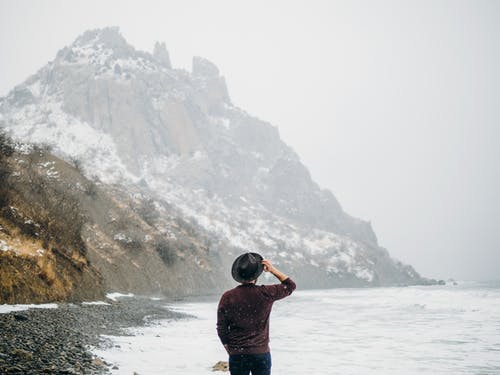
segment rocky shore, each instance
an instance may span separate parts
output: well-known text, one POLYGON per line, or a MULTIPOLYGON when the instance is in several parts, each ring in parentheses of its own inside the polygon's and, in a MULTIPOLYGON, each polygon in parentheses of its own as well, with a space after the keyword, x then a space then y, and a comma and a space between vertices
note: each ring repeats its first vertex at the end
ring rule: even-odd
POLYGON ((117 369, 117 364, 108 363, 92 354, 90 348, 110 344, 99 335, 124 335, 127 327, 146 325, 156 319, 181 319, 184 315, 170 311, 163 307, 165 300, 155 300, 148 298, 134 297, 132 298, 123 298, 118 301, 110 301, 106 304, 60 304, 54 309, 32 309, 0 314, 0 374, 106 374, 111 368, 117 369))

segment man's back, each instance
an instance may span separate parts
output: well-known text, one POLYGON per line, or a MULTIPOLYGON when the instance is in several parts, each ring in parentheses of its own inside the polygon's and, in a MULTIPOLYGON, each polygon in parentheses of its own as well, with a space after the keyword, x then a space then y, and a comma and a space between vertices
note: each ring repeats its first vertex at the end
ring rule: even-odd
POLYGON ((289 277, 280 284, 258 286, 252 283, 240 285, 224 293, 220 301, 218 309, 218 317, 217 330, 220 338, 223 343, 227 343, 230 354, 256 354, 269 352, 269 317, 274 301, 281 299, 291 294, 296 287, 295 283, 289 277))

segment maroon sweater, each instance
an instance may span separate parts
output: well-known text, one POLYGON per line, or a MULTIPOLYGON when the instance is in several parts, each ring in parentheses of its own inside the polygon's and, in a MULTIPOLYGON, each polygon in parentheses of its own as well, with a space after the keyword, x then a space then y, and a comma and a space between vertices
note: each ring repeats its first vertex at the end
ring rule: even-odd
POLYGON ((228 345, 229 350, 229 354, 259 354, 269 352, 269 317, 274 301, 281 299, 291 294, 296 287, 294 281, 288 278, 280 284, 268 285, 242 284, 224 293, 221 298, 218 307, 218 312, 217 329, 218 335, 223 345, 228 345))

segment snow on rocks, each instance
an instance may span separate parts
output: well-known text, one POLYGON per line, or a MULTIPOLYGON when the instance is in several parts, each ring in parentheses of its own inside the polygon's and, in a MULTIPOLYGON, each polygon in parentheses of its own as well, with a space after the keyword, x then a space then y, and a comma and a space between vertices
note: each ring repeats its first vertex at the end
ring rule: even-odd
MULTIPOLYGON (((125 180, 137 181, 137 177, 129 172, 118 155, 117 148, 113 139, 107 134, 95 129, 86 122, 78 119, 62 110, 62 103, 51 96, 34 105, 29 105, 20 110, 13 109, 8 115, 8 125, 6 129, 13 138, 20 141, 15 149, 23 153, 30 153, 33 148, 29 144, 46 144, 52 147, 55 154, 66 160, 80 160, 88 175, 97 176, 103 183, 114 183, 125 180)), ((58 178, 58 173, 52 168, 48 168, 47 175, 51 178, 58 178)), ((49 167, 46 162, 42 167, 49 167)))
POLYGON ((113 237, 115 241, 123 242, 126 243, 130 243, 134 241, 129 237, 123 233, 118 233, 113 237))

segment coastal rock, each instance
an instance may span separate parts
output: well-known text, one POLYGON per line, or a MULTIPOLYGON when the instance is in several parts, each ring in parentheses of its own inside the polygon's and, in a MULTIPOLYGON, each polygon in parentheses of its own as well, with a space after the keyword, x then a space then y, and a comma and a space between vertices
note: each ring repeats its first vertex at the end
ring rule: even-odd
POLYGON ((29 319, 26 315, 20 314, 14 314, 13 316, 15 320, 20 321, 25 321, 29 319))
POLYGON ((227 372, 229 371, 229 366, 227 361, 219 361, 212 367, 212 371, 216 371, 227 372))
POLYGON ((12 352, 13 355, 21 359, 22 360, 31 360, 33 357, 33 353, 29 351, 23 349, 15 348, 12 352))

